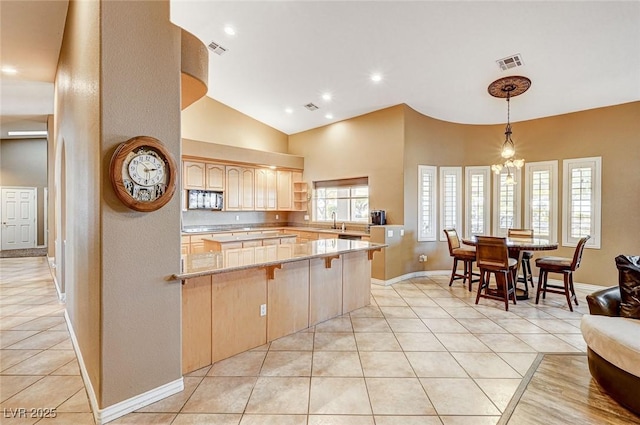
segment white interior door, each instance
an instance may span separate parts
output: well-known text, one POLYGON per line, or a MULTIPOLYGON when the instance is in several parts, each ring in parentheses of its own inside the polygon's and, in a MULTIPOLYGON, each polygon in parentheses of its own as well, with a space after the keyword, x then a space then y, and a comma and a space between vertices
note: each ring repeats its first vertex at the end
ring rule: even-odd
POLYGON ((36 188, 1 188, 1 250, 35 248, 36 244, 36 188))

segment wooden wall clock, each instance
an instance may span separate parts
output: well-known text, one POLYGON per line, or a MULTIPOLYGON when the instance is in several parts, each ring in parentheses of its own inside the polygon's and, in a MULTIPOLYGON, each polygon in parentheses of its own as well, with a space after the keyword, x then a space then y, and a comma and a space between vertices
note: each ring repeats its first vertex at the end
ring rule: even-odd
POLYGON ((149 212, 159 209, 170 201, 175 191, 177 170, 176 162, 171 154, 158 139, 147 136, 138 136, 120 144, 112 156, 110 166, 110 178, 117 197, 128 207, 136 211, 149 212))

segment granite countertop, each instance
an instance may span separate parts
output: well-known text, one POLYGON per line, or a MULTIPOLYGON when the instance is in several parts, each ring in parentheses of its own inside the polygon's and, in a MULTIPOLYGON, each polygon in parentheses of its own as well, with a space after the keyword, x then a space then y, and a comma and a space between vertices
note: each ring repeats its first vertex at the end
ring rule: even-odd
POLYGON ((210 241, 222 243, 238 242, 260 240, 271 239, 294 238, 297 236, 294 234, 287 234, 276 231, 271 232, 257 233, 252 234, 240 235, 229 235, 223 234, 212 236, 207 238, 203 238, 204 241, 210 241))
POLYGON ((281 226, 279 227, 244 227, 233 229, 228 229, 224 230, 202 227, 187 227, 182 230, 182 235, 203 234, 218 234, 223 235, 228 233, 243 232, 276 232, 289 230, 298 231, 303 231, 319 233, 338 234, 366 237, 370 236, 369 232, 354 230, 347 230, 343 231, 340 229, 320 228, 300 226, 281 226))
POLYGON ((171 280, 180 280, 202 276, 252 268, 273 266, 285 263, 315 258, 329 257, 351 252, 362 251, 376 251, 388 246, 384 244, 379 244, 356 240, 330 239, 309 241, 305 243, 285 244, 256 247, 231 249, 219 252, 213 252, 183 255, 182 271, 171 276, 171 280))

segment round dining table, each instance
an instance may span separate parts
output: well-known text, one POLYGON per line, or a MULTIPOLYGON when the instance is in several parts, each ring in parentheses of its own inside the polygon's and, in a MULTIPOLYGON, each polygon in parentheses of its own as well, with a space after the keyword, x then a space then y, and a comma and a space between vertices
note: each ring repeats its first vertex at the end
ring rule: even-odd
MULTIPOLYGON (((523 288, 518 288, 517 284, 519 281, 517 278, 522 262, 523 256, 525 251, 539 251, 554 250, 558 249, 558 244, 550 241, 546 239, 536 238, 510 237, 506 237, 506 242, 511 252, 515 250, 518 254, 518 260, 516 272, 516 298, 519 300, 525 300, 529 298, 529 294, 527 282, 525 280, 523 288)), ((464 244, 476 246, 477 242, 475 235, 468 238, 461 238, 464 244)))

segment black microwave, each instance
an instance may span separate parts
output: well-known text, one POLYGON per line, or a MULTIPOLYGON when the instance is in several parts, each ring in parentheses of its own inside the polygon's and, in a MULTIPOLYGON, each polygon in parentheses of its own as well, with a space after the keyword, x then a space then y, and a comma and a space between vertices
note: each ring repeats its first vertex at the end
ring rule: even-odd
POLYGON ((187 205, 188 209, 198 209, 221 210, 223 209, 223 192, 199 190, 188 190, 188 198, 187 205))

